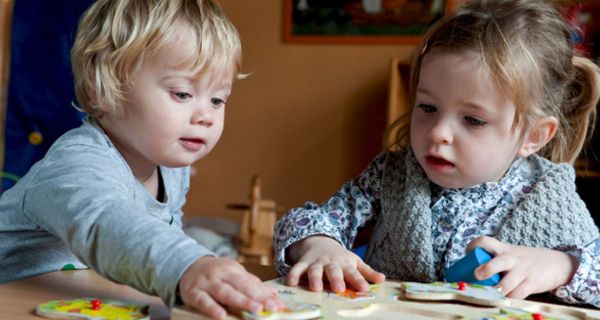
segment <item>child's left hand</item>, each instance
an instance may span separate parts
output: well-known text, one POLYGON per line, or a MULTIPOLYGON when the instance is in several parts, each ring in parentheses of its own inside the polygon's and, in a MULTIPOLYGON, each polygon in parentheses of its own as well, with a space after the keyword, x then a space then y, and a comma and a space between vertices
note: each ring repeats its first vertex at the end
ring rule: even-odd
POLYGON ((579 261, 575 257, 556 250, 512 245, 487 236, 482 236, 473 240, 468 246, 468 252, 479 246, 494 256, 492 260, 478 267, 474 272, 475 279, 484 280, 497 273, 503 273, 503 278, 496 287, 500 289, 510 298, 523 299, 532 294, 553 290, 570 282, 578 267, 579 261))

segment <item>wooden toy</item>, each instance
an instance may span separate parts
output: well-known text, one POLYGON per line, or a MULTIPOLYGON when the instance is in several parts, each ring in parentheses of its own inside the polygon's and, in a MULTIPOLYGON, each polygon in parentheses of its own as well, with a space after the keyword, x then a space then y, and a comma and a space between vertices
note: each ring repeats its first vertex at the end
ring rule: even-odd
MULTIPOLYGON (((459 290, 459 283, 432 283, 428 284, 409 282, 386 281, 380 284, 371 286, 369 292, 355 292, 348 290, 342 293, 325 292, 313 292, 304 287, 288 287, 281 278, 265 282, 275 288, 288 310, 299 310, 299 306, 310 305, 314 308, 319 308, 320 316, 308 312, 287 313, 260 313, 256 315, 243 311, 241 316, 229 315, 227 319, 254 319, 259 320, 292 319, 312 319, 307 317, 314 315, 313 319, 342 320, 404 319, 417 320, 450 319, 478 320, 489 319, 499 320, 520 319, 534 320, 538 319, 551 320, 555 319, 578 320, 600 320, 600 310, 595 310, 547 304, 534 301, 506 299, 500 291, 488 286, 465 284, 463 290, 459 290)), ((183 308, 174 308, 171 315, 171 320, 204 320, 208 318, 183 308)))
POLYGON ((143 305, 127 302, 106 299, 90 298, 80 298, 69 300, 57 300, 44 303, 37 306, 35 313, 45 318, 62 319, 102 320, 149 320, 148 309, 148 305, 143 305))
POLYGON ((500 275, 496 274, 489 278, 484 280, 477 280, 474 276, 474 270, 479 266, 486 263, 492 259, 492 256, 482 248, 477 247, 464 257, 445 270, 445 281, 452 282, 464 281, 469 283, 492 286, 498 284, 500 280, 500 275))
POLYGON ((227 209, 243 210, 243 217, 239 233, 236 237, 236 242, 239 253, 238 261, 243 262, 251 262, 263 265, 270 265, 273 258, 273 252, 272 243, 274 226, 277 219, 278 211, 284 211, 277 207, 275 201, 262 198, 261 185, 261 178, 256 175, 251 178, 250 204, 228 204, 227 209))

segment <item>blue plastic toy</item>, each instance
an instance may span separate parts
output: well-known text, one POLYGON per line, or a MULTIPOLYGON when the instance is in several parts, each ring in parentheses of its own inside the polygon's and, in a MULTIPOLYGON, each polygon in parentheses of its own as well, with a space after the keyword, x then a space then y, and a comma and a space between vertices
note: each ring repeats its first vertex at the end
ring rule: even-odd
POLYGON ((366 253, 367 249, 367 245, 363 245, 356 248, 351 249, 351 251, 357 255, 362 259, 364 260, 365 258, 366 253))
POLYGON ((499 274, 496 274, 489 278, 481 281, 475 279, 474 274, 474 270, 479 266, 491 260, 492 256, 482 248, 476 246, 476 248, 467 254, 467 255, 445 270, 445 278, 447 282, 457 282, 462 281, 474 284, 492 286, 498 284, 501 278, 499 274))

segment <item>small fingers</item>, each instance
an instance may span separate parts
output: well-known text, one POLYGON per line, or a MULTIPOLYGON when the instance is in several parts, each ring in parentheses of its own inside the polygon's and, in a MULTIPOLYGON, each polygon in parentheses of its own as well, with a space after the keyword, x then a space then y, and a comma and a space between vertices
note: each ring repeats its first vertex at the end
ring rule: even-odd
POLYGON ((308 265, 308 264, 303 262, 299 262, 293 266, 290 270, 286 278, 287 285, 292 286, 297 286, 299 283, 301 276, 307 271, 308 265))
POLYGON ((274 288, 261 282, 255 275, 251 275, 240 279, 233 279, 228 282, 234 289, 240 292, 248 298, 249 300, 261 302, 267 310, 275 310, 284 305, 277 297, 277 290, 274 288))
POLYGON ((346 290, 345 277, 344 279, 345 274, 342 270, 339 265, 331 263, 325 266, 325 272, 330 284, 331 290, 335 292, 342 292, 346 290))
POLYGON ((319 292, 323 290, 323 266, 320 264, 314 264, 309 267, 309 268, 307 272, 307 276, 309 283, 309 287, 312 291, 319 292))
POLYGON ((349 267, 344 269, 344 275, 346 280, 350 286, 354 288, 358 291, 362 291, 365 292, 369 290, 369 286, 368 282, 364 279, 363 275, 358 271, 358 269, 352 267, 352 268, 349 267))
POLYGON ((495 286, 500 290, 508 297, 512 297, 513 292, 524 280, 524 278, 519 276, 515 273, 510 273, 501 279, 500 283, 495 286))
POLYGON ((188 297, 184 302, 198 311, 199 313, 207 315, 215 319, 223 319, 227 316, 227 312, 217 302, 216 303, 206 291, 197 290, 192 293, 192 297, 188 297))
POLYGON ((494 256, 504 253, 505 246, 507 245, 494 238, 487 236, 481 236, 471 241, 467 247, 467 251, 469 252, 473 250, 477 247, 481 247, 482 248, 489 253, 494 256))
POLYGON ((385 279, 385 275, 372 269, 371 267, 362 261, 359 261, 358 268, 358 270, 365 280, 371 282, 376 283, 380 283, 384 281, 385 279))
POLYGON ((250 274, 246 274, 242 277, 236 278, 230 278, 227 283, 247 296, 253 299, 262 300, 272 296, 276 295, 276 289, 270 286, 266 285, 261 282, 259 278, 254 275, 250 274))
POLYGON ((477 280, 484 280, 489 278, 498 273, 508 272, 514 268, 516 264, 516 261, 514 257, 507 255, 498 255, 488 262, 482 265, 475 269, 474 275, 477 280))
POLYGON ((250 298, 230 285, 226 283, 221 283, 218 285, 214 285, 209 288, 209 293, 218 301, 222 304, 235 308, 257 312, 261 311, 263 307, 260 303, 250 298))

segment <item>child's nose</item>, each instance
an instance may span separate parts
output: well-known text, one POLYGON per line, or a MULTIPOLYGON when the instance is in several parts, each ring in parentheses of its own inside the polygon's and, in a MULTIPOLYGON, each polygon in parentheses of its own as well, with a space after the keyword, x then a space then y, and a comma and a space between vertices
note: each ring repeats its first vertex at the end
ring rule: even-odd
POLYGON ((195 108, 194 112, 192 116, 192 123, 195 124, 202 125, 207 127, 211 127, 214 122, 214 109, 211 104, 198 103, 195 108))
POLYGON ((453 141, 453 136, 450 124, 444 121, 439 120, 432 129, 430 133, 431 139, 437 144, 451 144, 453 141))

